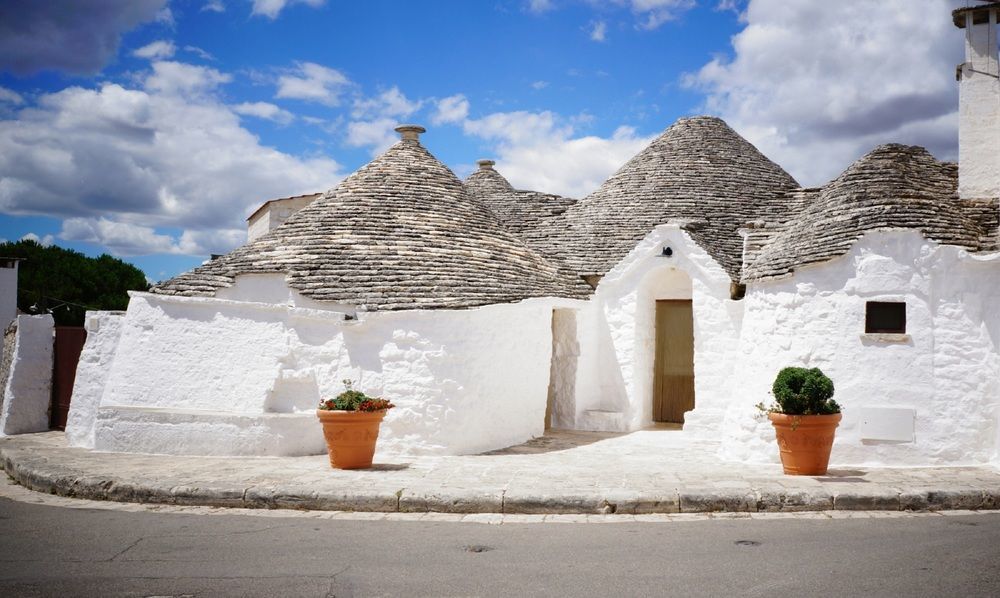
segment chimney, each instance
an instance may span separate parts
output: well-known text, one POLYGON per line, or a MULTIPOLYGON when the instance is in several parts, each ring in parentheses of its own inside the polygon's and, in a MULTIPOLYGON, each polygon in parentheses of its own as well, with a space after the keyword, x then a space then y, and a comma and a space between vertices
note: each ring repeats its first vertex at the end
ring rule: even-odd
POLYGON ((479 170, 493 170, 493 166, 495 165, 495 161, 487 159, 481 159, 476 161, 477 165, 479 166, 479 170))
POLYGON ((412 141, 419 142, 419 135, 427 131, 425 128, 419 125, 411 124, 403 124, 396 127, 394 130, 400 134, 401 140, 406 141, 412 141))
POLYGON ((952 12, 954 25, 965 30, 966 61, 958 67, 957 76, 960 83, 959 160, 959 196, 964 199, 1000 198, 1000 64, 998 58, 997 24, 1000 19, 1000 1, 991 1, 957 9, 952 12))

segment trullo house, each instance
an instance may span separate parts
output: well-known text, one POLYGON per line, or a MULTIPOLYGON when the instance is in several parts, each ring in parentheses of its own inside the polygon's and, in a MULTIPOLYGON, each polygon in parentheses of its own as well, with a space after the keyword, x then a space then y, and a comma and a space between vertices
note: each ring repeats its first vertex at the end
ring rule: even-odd
POLYGON ((275 226, 259 225, 249 244, 143 293, 134 293, 126 315, 94 313, 66 433, 72 444, 104 450, 186 454, 293 455, 323 452, 322 437, 312 411, 319 398, 340 392, 344 378, 399 405, 384 420, 380 451, 434 454, 473 453, 522 442, 550 427, 628 432, 659 422, 682 423, 684 433, 720 439, 722 456, 739 460, 776 460, 768 426, 754 418, 753 404, 766 400, 775 373, 785 365, 819 366, 834 379, 845 412, 832 459, 841 464, 923 465, 984 463, 997 460, 1000 402, 1000 92, 996 34, 1000 2, 955 10, 955 23, 966 35, 967 60, 960 68, 960 164, 943 163, 918 146, 879 145, 822 188, 804 188, 717 117, 679 119, 596 190, 581 201, 513 188, 488 159, 463 183, 420 144, 420 127, 401 126, 401 140, 382 155, 275 226))

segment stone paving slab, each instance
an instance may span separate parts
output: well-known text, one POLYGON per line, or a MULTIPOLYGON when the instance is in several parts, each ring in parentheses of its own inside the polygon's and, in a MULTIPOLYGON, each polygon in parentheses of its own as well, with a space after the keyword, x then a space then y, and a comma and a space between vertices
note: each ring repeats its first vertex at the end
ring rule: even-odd
POLYGON ((784 476, 778 464, 725 463, 715 456, 719 445, 675 430, 646 430, 629 434, 555 432, 517 447, 479 455, 448 457, 401 456, 377 459, 373 469, 349 471, 332 470, 325 455, 293 458, 189 457, 103 453, 67 447, 62 433, 53 432, 0 438, 0 461, 11 479, 32 490, 67 497, 165 505, 385 513, 448 513, 462 515, 495 514, 533 516, 621 515, 639 518, 651 516, 683 516, 693 513, 731 513, 733 517, 756 513, 982 510, 1000 509, 1000 470, 992 467, 902 468, 832 468, 826 477, 784 476))

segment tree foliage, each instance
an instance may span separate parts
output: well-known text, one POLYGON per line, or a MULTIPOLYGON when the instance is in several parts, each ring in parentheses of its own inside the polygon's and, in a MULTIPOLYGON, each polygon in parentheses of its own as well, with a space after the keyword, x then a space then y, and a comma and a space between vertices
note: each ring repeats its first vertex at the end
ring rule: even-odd
POLYGON ((142 271, 130 264, 106 254, 93 259, 76 251, 55 246, 43 246, 31 239, 0 244, 0 257, 24 258, 19 264, 18 285, 18 308, 23 312, 33 314, 52 313, 56 325, 78 326, 83 324, 85 310, 125 310, 129 301, 127 290, 145 291, 150 288, 142 271))

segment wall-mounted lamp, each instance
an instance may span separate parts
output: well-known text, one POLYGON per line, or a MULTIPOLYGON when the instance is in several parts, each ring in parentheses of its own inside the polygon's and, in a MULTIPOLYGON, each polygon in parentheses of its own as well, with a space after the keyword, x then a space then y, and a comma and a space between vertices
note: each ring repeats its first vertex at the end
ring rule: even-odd
POLYGON ((666 257, 670 257, 673 255, 673 251, 671 247, 667 246, 663 246, 661 256, 666 257))

